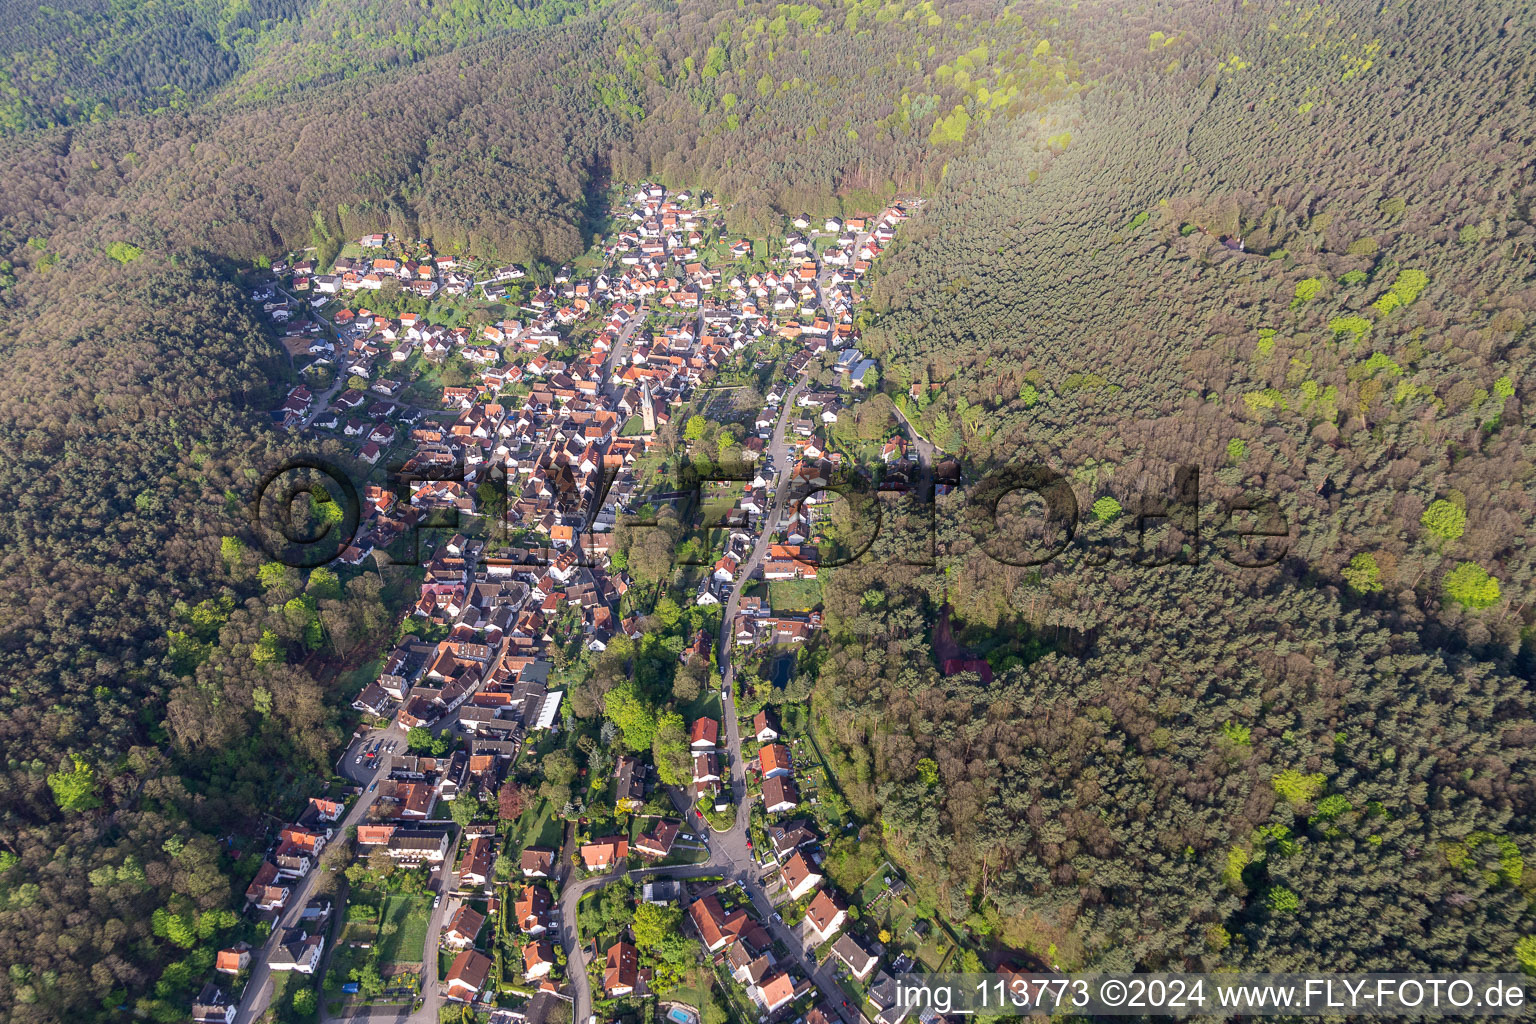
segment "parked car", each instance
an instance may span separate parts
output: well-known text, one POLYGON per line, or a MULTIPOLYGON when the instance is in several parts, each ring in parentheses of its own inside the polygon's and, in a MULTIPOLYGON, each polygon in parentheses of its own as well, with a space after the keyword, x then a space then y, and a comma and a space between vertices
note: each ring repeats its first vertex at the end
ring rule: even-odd
POLYGON ((433 909, 437 909, 440 905, 442 900, 442 895, 438 894, 434 899, 433 904, 433 909))

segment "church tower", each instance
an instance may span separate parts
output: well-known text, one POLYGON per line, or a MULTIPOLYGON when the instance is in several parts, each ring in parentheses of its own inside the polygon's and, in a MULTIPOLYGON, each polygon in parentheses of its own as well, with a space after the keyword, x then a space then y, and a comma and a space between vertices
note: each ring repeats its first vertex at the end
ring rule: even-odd
POLYGON ((643 426, 647 433, 654 433, 656 428, 654 401, 649 380, 643 383, 641 393, 641 410, 643 426))

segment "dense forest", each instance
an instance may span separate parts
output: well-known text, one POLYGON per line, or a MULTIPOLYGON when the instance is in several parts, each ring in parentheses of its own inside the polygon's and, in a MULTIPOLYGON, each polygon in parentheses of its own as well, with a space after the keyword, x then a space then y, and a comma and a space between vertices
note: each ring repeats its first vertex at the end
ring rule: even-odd
POLYGON ((786 212, 867 211, 899 191, 929 198, 881 266, 863 343, 917 429, 963 460, 969 479, 1027 458, 1067 475, 1084 515, 1076 550, 1041 567, 1000 565, 963 490, 938 501, 936 565, 901 566, 912 532, 892 528, 827 584, 828 642, 806 657, 817 718, 847 791, 924 893, 973 933, 1069 966, 1511 968, 1536 923, 1523 858, 1533 855, 1529 609, 1533 469, 1522 414, 1532 377, 1531 10, 1515 3, 1350 5, 854 3, 362 3, 11 4, 0 18, 0 163, 0 485, 1 507, 0 727, 6 741, 0 824, 0 1007, 10 1020, 108 1019, 126 1008, 177 1021, 208 945, 181 940, 223 933, 271 811, 288 811, 339 746, 338 703, 309 669, 379 638, 379 586, 262 570, 239 512, 252 481, 292 443, 269 429, 288 364, 241 294, 235 268, 277 251, 386 229, 526 260, 567 261, 587 247, 604 185, 650 177, 718 192, 733 228, 750 232, 786 212), (1181 465, 1198 465, 1207 548, 1223 501, 1275 499, 1291 534, 1279 565, 1241 571, 1206 550, 1199 564, 1137 565, 1135 518, 1181 465), (962 642, 992 660, 996 680, 939 676, 929 640, 947 602, 962 642))
POLYGON ((886 263, 866 347, 883 358, 918 429, 963 458, 972 481, 1022 461, 1063 473, 1080 509, 1081 531, 1064 553, 1040 568, 998 562, 1020 547, 974 498, 939 499, 937 567, 893 576, 898 542, 834 576, 829 611, 836 638, 819 680, 820 708, 889 843, 934 886, 935 899, 978 932, 1069 964, 1158 967, 1507 969, 1530 959, 1532 826, 1530 581, 1534 470, 1522 403, 1532 385, 1531 65, 1529 12, 1394 4, 1375 12, 1276 4, 1239 13, 1181 8, 1073 23, 1071 44, 1081 56, 1118 45, 1119 60, 1081 58, 1093 88, 1056 107, 1036 132, 995 132, 949 164, 943 186, 886 263), (1272 500, 1288 525, 1284 557, 1270 569, 1238 569, 1221 557, 1222 505, 1272 500), (999 677, 940 679, 920 640, 945 603, 999 677), (1135 517, 1168 510, 1177 466, 1199 467, 1199 508, 1176 509, 1161 531, 1174 564, 1149 565, 1135 517), (922 778, 920 758, 941 766, 937 784, 922 778))

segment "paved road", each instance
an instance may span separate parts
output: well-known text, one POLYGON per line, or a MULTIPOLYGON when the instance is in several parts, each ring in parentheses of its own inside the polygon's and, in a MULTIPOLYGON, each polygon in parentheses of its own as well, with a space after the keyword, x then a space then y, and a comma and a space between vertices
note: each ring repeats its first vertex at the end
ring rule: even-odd
POLYGON ((893 411, 909 436, 912 440, 917 453, 920 468, 925 475, 931 472, 935 454, 938 450, 936 446, 920 435, 916 429, 899 408, 893 405, 893 411))
POLYGON ((647 313, 642 302, 634 314, 621 331, 615 340, 604 368, 604 390, 607 395, 617 398, 624 389, 614 381, 615 375, 620 372, 625 358, 625 351, 633 334, 644 323, 647 313))
MULTIPOLYGON (((742 885, 749 895, 759 918, 821 991, 826 1000, 846 1024, 868 1024, 858 1007, 850 1007, 829 966, 810 971, 805 941, 793 930, 773 918, 774 910, 761 879, 764 873, 748 845, 749 808, 746 801, 746 781, 741 749, 741 733, 733 692, 734 667, 730 659, 734 643, 729 629, 742 592, 770 546, 772 534, 788 501, 793 465, 784 446, 784 436, 803 382, 796 384, 786 396, 769 448, 778 467, 774 502, 751 555, 738 576, 727 601, 717 655, 725 685, 723 708, 726 730, 726 747, 731 764, 731 788, 737 812, 731 829, 711 833, 711 857, 702 864, 621 871, 568 882, 560 895, 558 935, 567 955, 567 982, 571 990, 575 1024, 585 1024, 593 1003, 585 949, 578 943, 577 906, 583 896, 625 875, 637 882, 649 877, 684 879, 718 875, 742 885)), ((699 820, 694 816, 688 819, 691 826, 699 820)))
POLYGON ((635 869, 570 881, 561 892, 558 906, 559 920, 556 931, 560 942, 567 952, 566 974, 572 997, 575 1024, 583 1024, 591 1012, 592 996, 587 970, 586 950, 578 941, 577 908, 582 896, 626 876, 635 883, 653 877, 680 879, 696 878, 724 873, 728 865, 717 863, 714 856, 710 861, 701 864, 635 869))
POLYGON ((445 895, 453 886, 453 867, 463 835, 462 830, 457 830, 454 842, 436 873, 435 883, 429 887, 442 898, 440 905, 431 911, 423 949, 422 1006, 409 1016, 409 1024, 436 1024, 439 1018, 439 1009, 444 1001, 438 976, 438 953, 441 929, 459 904, 459 900, 445 895))
POLYGON ((785 433, 795 408, 795 402, 804 385, 802 380, 795 384, 785 396, 782 408, 767 450, 777 466, 773 501, 767 516, 759 522, 761 531, 750 555, 741 568, 724 607, 717 653, 717 659, 723 680, 726 699, 725 713, 729 746, 732 756, 732 779, 733 791, 738 805, 745 792, 744 771, 738 755, 740 743, 734 708, 732 651, 734 647, 732 626, 743 591, 764 558, 783 515, 790 491, 789 483, 794 468, 785 445, 785 433))
POLYGON ((343 372, 345 356, 342 352, 338 333, 333 322, 311 307, 310 314, 311 318, 324 325, 330 334, 334 346, 338 354, 335 363, 336 376, 331 385, 324 393, 315 396, 310 411, 295 430, 307 429, 321 413, 328 409, 333 399, 345 386, 347 375, 343 372))
MULTIPOLYGON (((304 906, 311 897, 319 872, 317 868, 304 877, 291 883, 290 895, 284 910, 279 914, 270 937, 259 949, 253 951, 250 977, 234 1019, 234 1024, 250 1024, 264 1013, 270 1002, 273 986, 267 963, 284 929, 297 923, 304 906)), ((333 825, 335 841, 343 839, 348 828, 365 820, 368 810, 378 797, 371 784, 379 775, 387 758, 381 756, 372 768, 354 763, 357 754, 363 746, 388 737, 384 730, 371 730, 353 743, 344 754, 338 768, 340 773, 364 786, 364 791, 344 817, 333 825)))

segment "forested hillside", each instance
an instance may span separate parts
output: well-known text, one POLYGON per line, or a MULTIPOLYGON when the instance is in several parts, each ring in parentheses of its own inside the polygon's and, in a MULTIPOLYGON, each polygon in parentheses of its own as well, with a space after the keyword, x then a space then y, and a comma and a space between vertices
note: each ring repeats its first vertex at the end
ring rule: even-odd
POLYGON ((79 121, 102 121, 121 113, 184 108, 239 72, 242 50, 249 50, 264 29, 307 8, 309 0, 262 0, 233 4, 203 0, 177 0, 149 5, 112 3, 107 0, 74 0, 58 4, 27 2, 7 4, 0 14, 0 52, 6 55, 0 65, 0 131, 11 132, 79 121))
POLYGON ((379 643, 381 593, 256 570, 241 512, 255 479, 288 445, 269 430, 288 364, 233 282, 234 268, 292 246, 315 245, 324 259, 361 231, 392 230, 511 259, 563 261, 582 251, 608 182, 658 176, 720 189, 733 223, 749 228, 788 208, 865 210, 897 188, 926 189, 985 122, 1017 119, 1081 87, 1071 51, 1045 43, 1045 14, 898 4, 666 6, 644 2, 595 11, 553 6, 420 5, 403 21, 394 5, 255 6, 234 50, 201 48, 221 33, 194 4, 146 21, 113 6, 61 20, 12 18, 17 62, 55 51, 93 51, 65 79, 32 70, 14 73, 10 127, 27 129, 2 143, 7 185, 0 198, 0 397, 8 415, 1 442, 7 526, 0 696, 7 746, 0 886, 0 1003, 11 1020, 115 1019, 128 1007, 156 1020, 179 1021, 259 857, 270 811, 286 809, 329 771, 342 697, 319 686, 310 665, 379 643), (187 77, 173 103, 145 67, 187 77), (946 62, 975 73, 958 83, 938 70, 946 62), (107 58, 129 46, 148 63, 107 58))
POLYGON ((1533 920, 1530 612, 1532 469, 1522 402, 1532 386, 1531 10, 1516 3, 1344 5, 806 3, 416 4, 188 3, 6 8, 0 98, 0 399, 1 731, 6 741, 0 835, 0 1011, 13 1020, 183 1018, 196 958, 165 914, 217 935, 239 894, 241 838, 335 756, 337 703, 302 665, 324 623, 324 654, 342 656, 378 634, 377 596, 255 574, 239 503, 284 445, 267 418, 287 363, 234 284, 234 267, 296 245, 333 255, 343 239, 382 229, 519 260, 568 261, 586 248, 604 185, 648 177, 718 192, 733 228, 756 229, 783 212, 867 211, 899 190, 930 199, 882 261, 863 344, 920 431, 963 459, 970 479, 1027 456, 1070 476, 1092 545, 1120 545, 1105 563, 1005 567, 982 552, 962 492, 940 499, 938 565, 897 567, 895 529, 860 563, 831 572, 813 705, 844 787, 928 898, 976 934, 1069 966, 1509 968, 1533 920), (1218 503, 1246 494, 1276 498, 1290 526, 1290 551, 1278 567, 1237 571, 1207 551, 1201 566, 1138 567, 1130 556, 1140 495, 1166 493, 1176 464, 1196 464, 1211 533, 1218 503), (997 681, 939 676, 929 642, 945 601, 963 642, 992 659, 997 681))
POLYGON ((1005 566, 981 550, 995 527, 956 495, 941 499, 940 570, 893 580, 882 553, 835 576, 833 614, 840 636, 820 677, 823 710, 891 843, 937 887, 936 898, 975 928, 1073 964, 1248 968, 1509 967, 1533 923, 1524 858, 1532 856, 1528 589, 1533 468, 1522 402, 1532 385, 1529 16, 1393 4, 1379 13, 1292 5, 1203 13, 1171 5, 1158 13, 1076 22, 1079 54, 1118 41, 1120 60, 1083 61, 1095 85, 1038 132, 998 131, 959 160, 885 272, 867 347, 887 358, 920 430, 964 457, 973 478, 1004 464, 1033 460, 1068 475, 1084 525, 1075 546, 1043 569, 1005 566), (1134 518, 1147 497, 1173 496, 1176 465, 1199 466, 1202 564, 1140 567, 1134 518), (1219 557, 1220 505, 1245 496, 1275 499, 1290 527, 1289 553, 1271 569, 1236 569, 1219 557), (1001 674, 990 687, 937 676, 913 636, 945 600, 1001 674), (926 785, 917 762, 935 759, 941 781, 926 785))

